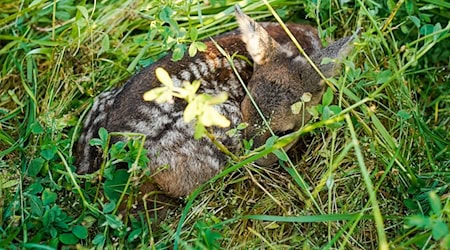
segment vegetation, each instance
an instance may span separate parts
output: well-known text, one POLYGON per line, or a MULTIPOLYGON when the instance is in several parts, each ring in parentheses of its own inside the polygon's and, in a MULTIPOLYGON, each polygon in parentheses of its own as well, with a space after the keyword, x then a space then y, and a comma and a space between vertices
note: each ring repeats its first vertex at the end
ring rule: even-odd
MULTIPOLYGON (((209 249, 224 248, 296 248, 383 249, 450 249, 450 70, 450 4, 442 0, 325 1, 275 0, 268 1, 277 12, 272 13, 264 1, 211 0, 207 1, 89 1, 3 0, 0 7, 0 249, 39 249, 109 247, 165 248, 170 247, 209 249), (148 178, 144 168, 129 172, 107 168, 91 175, 75 175, 73 148, 83 119, 94 97, 106 89, 123 84, 135 72, 173 50, 173 60, 202 48, 200 40, 236 28, 232 6, 240 4, 244 12, 259 20, 274 20, 275 14, 285 21, 309 22, 317 26, 324 41, 350 34, 361 26, 362 30, 353 53, 345 62, 340 78, 330 79, 331 86, 321 103, 313 111, 315 120, 300 130, 281 138, 272 137, 257 153, 246 150, 220 174, 187 197, 184 205, 175 208, 156 232, 152 227, 146 207, 136 214, 119 214, 119 203, 124 200, 123 186, 130 193, 148 178), (276 152, 281 166, 267 169, 249 163, 270 152, 276 152), (303 141, 287 155, 279 150, 280 146, 300 136, 303 141)), ((127 135, 137 140, 108 146, 108 131, 101 130, 101 139, 91 142, 103 147, 111 158, 143 166, 147 161, 139 135, 127 135)))

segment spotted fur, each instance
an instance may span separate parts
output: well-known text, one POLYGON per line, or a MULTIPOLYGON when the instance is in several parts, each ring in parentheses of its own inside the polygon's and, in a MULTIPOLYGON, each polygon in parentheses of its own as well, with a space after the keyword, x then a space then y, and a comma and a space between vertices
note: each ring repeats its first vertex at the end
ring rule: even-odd
MULTIPOLYGON (((89 140, 97 137, 99 128, 104 127, 110 132, 132 132, 141 133, 146 136, 145 146, 147 150, 154 182, 169 196, 176 197, 188 195, 194 188, 217 174, 226 163, 227 157, 221 152, 206 138, 195 141, 193 125, 185 123, 182 116, 186 103, 182 100, 177 99, 172 103, 159 104, 143 101, 143 94, 150 89, 161 86, 155 76, 155 68, 161 67, 168 71, 175 85, 180 86, 183 81, 201 80, 201 86, 198 92, 215 95, 222 92, 227 92, 229 97, 225 103, 216 106, 217 110, 231 121, 231 128, 244 121, 251 124, 244 134, 232 137, 226 134, 227 129, 213 128, 214 136, 232 151, 238 152, 242 136, 254 138, 257 146, 262 144, 269 135, 258 133, 254 126, 261 124, 261 119, 256 113, 237 78, 226 59, 211 41, 204 41, 208 49, 193 57, 185 56, 179 61, 173 62, 170 55, 142 70, 133 77, 122 87, 103 93, 96 98, 92 108, 87 116, 76 150, 78 173, 93 172, 99 168, 102 156, 101 152, 98 148, 89 146, 89 140)), ((314 95, 312 105, 320 100, 323 88, 319 77, 299 52, 281 27, 276 23, 257 23, 244 14, 237 8, 236 15, 241 31, 235 31, 216 37, 215 41, 231 55, 238 54, 253 60, 251 65, 240 57, 235 57, 234 64, 266 117, 272 121, 271 126, 274 131, 281 132, 297 129, 308 117, 304 119, 290 112, 290 106, 299 100, 303 93, 310 92, 314 95)), ((323 49, 316 29, 308 25, 288 24, 288 27, 306 52, 318 63, 325 57, 337 58, 343 55, 344 48, 348 47, 351 38, 345 38, 333 46, 323 49)), ((335 70, 334 65, 323 67, 327 76, 331 76, 335 70)), ((273 158, 260 161, 264 166, 274 163, 273 158)))

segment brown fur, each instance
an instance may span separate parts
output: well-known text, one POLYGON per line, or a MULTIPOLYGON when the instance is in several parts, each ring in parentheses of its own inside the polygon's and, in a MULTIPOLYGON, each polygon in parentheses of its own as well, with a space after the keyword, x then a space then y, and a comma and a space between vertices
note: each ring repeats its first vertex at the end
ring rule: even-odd
MULTIPOLYGON (((211 41, 206 41, 207 50, 192 57, 184 56, 182 61, 172 62, 169 55, 138 73, 122 87, 102 94, 96 98, 92 109, 86 119, 83 130, 76 149, 78 173, 85 173, 97 170, 102 157, 98 149, 89 146, 89 140, 96 137, 100 126, 111 132, 136 132, 146 135, 145 147, 151 161, 149 167, 152 173, 154 183, 170 197, 184 197, 199 185, 216 175, 226 163, 227 157, 221 152, 206 138, 198 140, 193 139, 193 124, 184 124, 182 116, 186 103, 178 98, 171 104, 159 104, 152 102, 145 102, 142 97, 145 92, 160 85, 155 76, 155 69, 160 66, 167 70, 176 84, 186 81, 200 80, 202 84, 198 92, 202 93, 217 94, 226 90, 230 98, 223 104, 217 105, 217 109, 231 120, 232 128, 243 122, 249 123, 249 127, 245 130, 244 137, 248 139, 253 138, 256 146, 262 145, 269 136, 267 130, 260 133, 261 120, 225 58, 211 41)), ((316 105, 320 100, 324 87, 319 76, 299 53, 297 49, 279 25, 275 23, 264 23, 260 25, 244 14, 237 7, 236 16, 240 26, 240 32, 235 31, 215 38, 218 44, 230 54, 239 54, 253 60, 253 66, 243 59, 235 58, 234 63, 256 102, 266 118, 270 120, 270 126, 275 133, 282 134, 298 129, 310 119, 309 115, 292 114, 291 105, 299 101, 303 94, 307 92, 312 94, 312 100, 308 105, 316 105)), ((325 56, 338 59, 346 55, 352 37, 344 38, 326 48, 322 48, 316 29, 308 25, 288 24, 288 27, 305 50, 318 66, 325 56)), ((231 137, 226 134, 227 129, 213 128, 214 136, 233 152, 239 152, 241 136, 231 137)), ((319 66, 325 75, 329 77, 336 73, 335 63, 319 66)), ((273 164, 276 160, 273 155, 257 162, 265 166, 273 164)), ((112 138, 112 143, 125 138, 112 138)))

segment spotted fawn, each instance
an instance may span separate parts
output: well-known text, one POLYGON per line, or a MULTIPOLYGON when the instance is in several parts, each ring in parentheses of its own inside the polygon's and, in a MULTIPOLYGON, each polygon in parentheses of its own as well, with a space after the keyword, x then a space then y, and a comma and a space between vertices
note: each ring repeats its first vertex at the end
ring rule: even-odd
MULTIPOLYGON (((224 92, 228 92, 228 100, 214 107, 231 121, 231 128, 243 122, 249 123, 248 127, 239 135, 230 136, 226 133, 229 128, 215 128, 211 130, 215 138, 233 152, 239 152, 242 138, 253 139, 255 147, 263 145, 270 134, 267 130, 261 129, 262 120, 226 58, 218 49, 213 42, 208 40, 206 51, 197 53, 194 57, 185 56, 179 61, 173 62, 170 55, 143 69, 129 80, 124 86, 100 94, 95 100, 92 107, 85 120, 83 129, 76 148, 76 165, 78 173, 90 173, 98 170, 102 161, 102 151, 89 144, 90 139, 98 137, 99 128, 104 127, 110 132, 133 132, 146 135, 145 145, 150 161, 148 167, 153 174, 152 178, 155 185, 170 197, 184 197, 199 185, 216 175, 227 163, 227 156, 215 147, 208 138, 194 139, 194 127, 192 123, 184 123, 183 114, 187 102, 177 98, 171 103, 159 103, 143 101, 143 96, 146 91, 161 86, 155 75, 155 69, 160 66, 168 72, 175 86, 181 86, 184 81, 201 80, 201 85, 198 92, 214 95, 224 92)), ((235 13, 240 29, 213 38, 230 55, 237 54, 232 61, 254 100, 268 121, 275 134, 282 135, 298 129, 310 119, 308 112, 293 112, 290 106, 300 100, 305 93, 311 94, 311 101, 306 103, 306 107, 314 105, 320 102, 325 86, 324 81, 300 52, 278 23, 257 23, 236 7, 235 13)), ((308 25, 287 24, 287 27, 325 77, 332 77, 338 72, 339 61, 349 53, 354 36, 345 37, 323 48, 316 28, 308 25), (326 64, 321 64, 323 58, 338 59, 326 64)), ((276 162, 276 157, 269 156, 256 162, 263 166, 269 166, 276 162)), ((122 138, 112 138, 112 144, 122 138)))

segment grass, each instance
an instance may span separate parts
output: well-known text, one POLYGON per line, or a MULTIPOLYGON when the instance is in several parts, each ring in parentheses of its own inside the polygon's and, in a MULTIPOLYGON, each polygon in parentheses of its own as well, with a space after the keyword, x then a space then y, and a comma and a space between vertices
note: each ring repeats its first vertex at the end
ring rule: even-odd
MULTIPOLYGON (((96 175, 78 176, 74 172, 72 149, 80 129, 81 119, 94 97, 103 91, 123 83, 139 69, 154 62, 172 49, 175 59, 187 51, 191 43, 236 28, 232 12, 235 1, 138 1, 116 1, 112 3, 89 1, 19 1, 5 0, 0 6, 0 248, 38 248, 47 249, 77 247, 165 248, 174 245, 181 248, 267 248, 382 249, 450 249, 450 149, 450 34, 450 6, 443 0, 370 1, 320 1, 320 7, 309 1, 268 1, 282 19, 297 22, 309 21, 317 26, 323 38, 349 35, 359 27, 363 29, 351 56, 345 61, 341 76, 330 80, 336 90, 323 100, 313 122, 296 132, 274 141, 272 145, 247 158, 231 163, 223 172, 190 195, 182 206, 174 207, 158 232, 152 229, 147 210, 133 217, 122 217, 117 213, 118 205, 105 199, 118 182, 125 183, 132 189, 144 181, 132 179, 122 172, 104 174, 106 181, 102 184, 95 183, 96 175), (276 168, 262 168, 249 163, 300 136, 302 140, 276 168)), ((276 20, 264 1, 240 1, 243 11, 257 19, 276 20)), ((130 145, 129 155, 139 155, 140 143, 130 145)))

